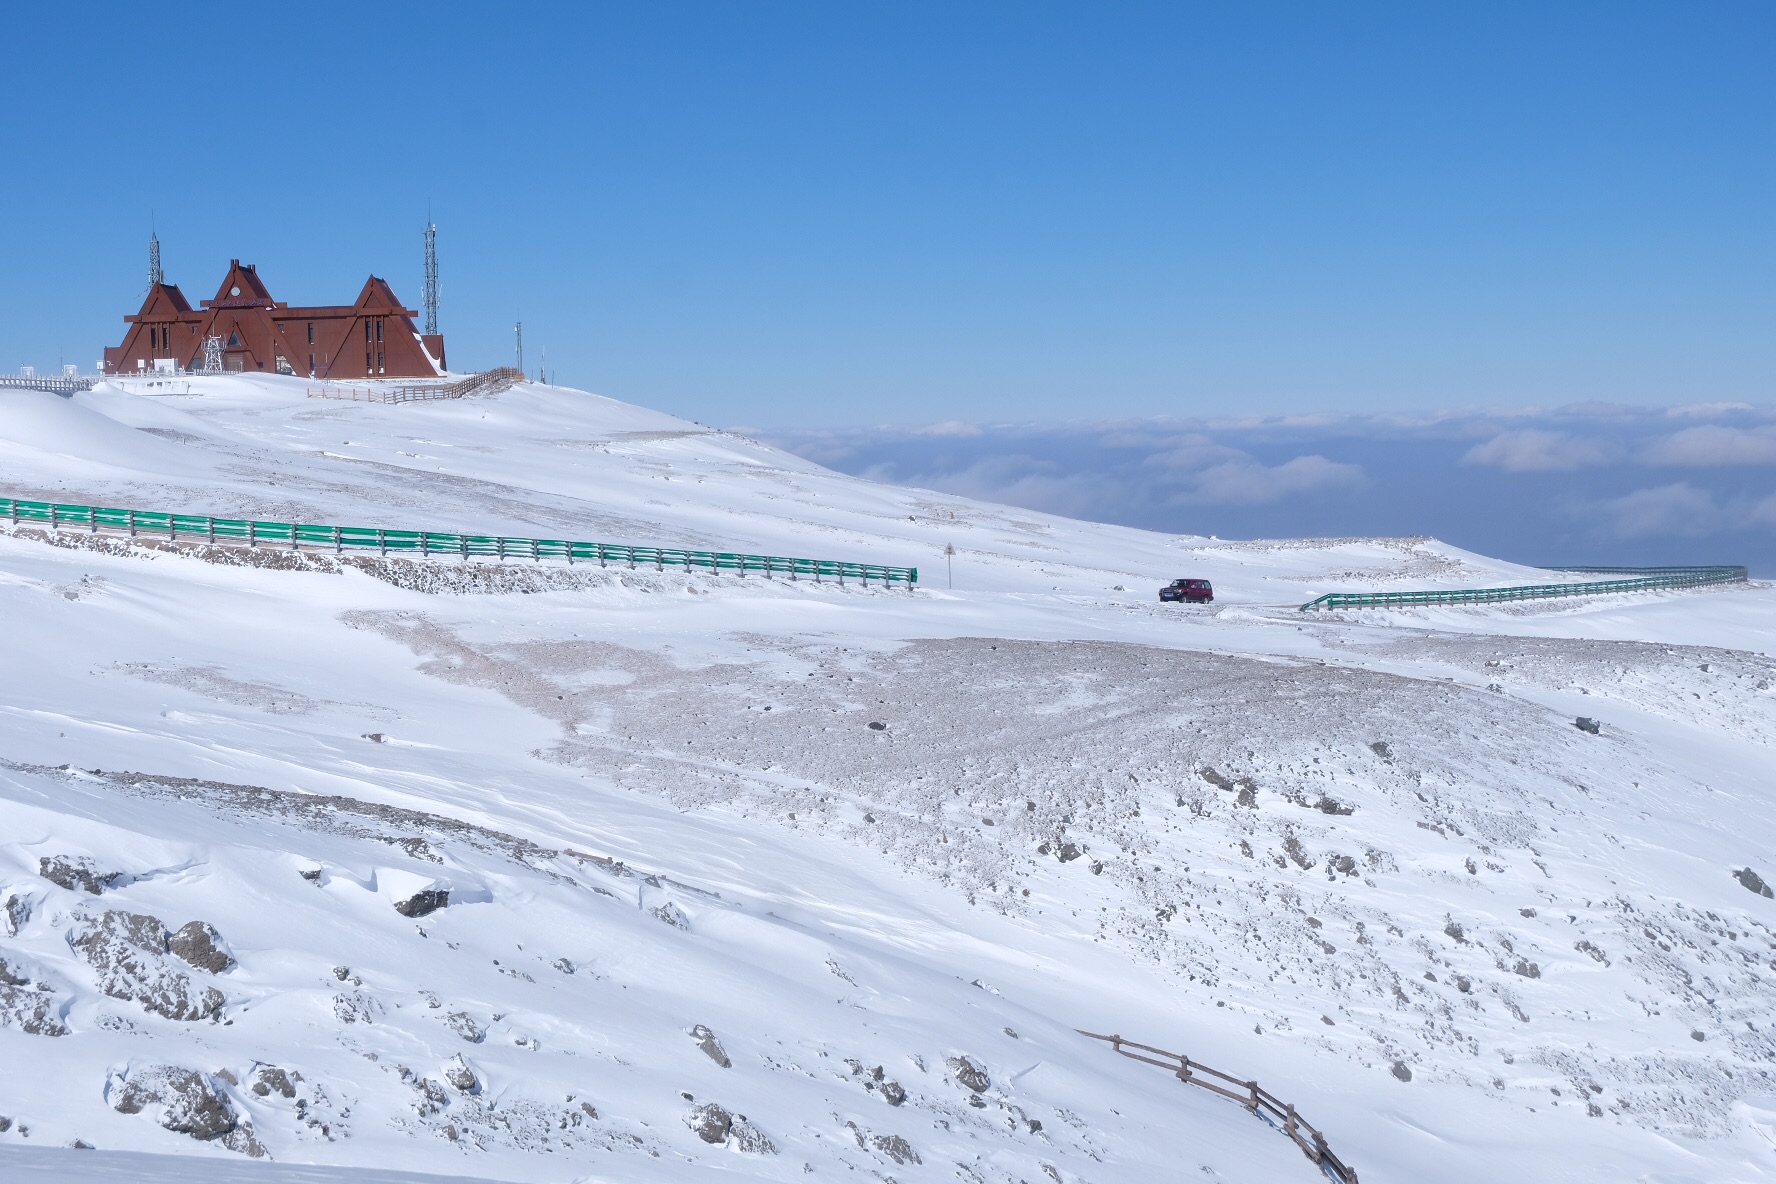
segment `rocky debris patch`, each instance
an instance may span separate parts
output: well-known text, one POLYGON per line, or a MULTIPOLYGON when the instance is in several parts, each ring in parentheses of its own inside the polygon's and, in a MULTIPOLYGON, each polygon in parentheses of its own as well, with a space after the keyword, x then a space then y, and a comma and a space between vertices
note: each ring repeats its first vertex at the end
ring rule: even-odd
POLYGON ((968 1056, 963 1055, 948 1058, 946 1063, 957 1083, 977 1095, 986 1091, 991 1085, 990 1077, 984 1068, 968 1056))
POLYGON ((1581 716, 1574 719, 1574 726, 1579 730, 1594 735, 1599 735, 1601 730, 1601 722, 1594 718, 1581 716))
POLYGON ((96 918, 86 918, 77 924, 69 943, 97 973, 99 989, 109 997, 138 1002, 145 1010, 175 1020, 190 1021, 218 1018, 226 1001, 222 992, 211 986, 197 987, 189 977, 168 964, 169 943, 165 924, 153 916, 110 910, 96 918))
POLYGON ((897 1164, 922 1164, 922 1159, 903 1136, 873 1134, 858 1127, 855 1122, 847 1122, 846 1127, 851 1133, 860 1149, 873 1149, 885 1155, 897 1164))
POLYGON ((459 1092, 472 1094, 480 1092, 481 1084, 475 1072, 469 1066, 461 1054, 455 1054, 442 1070, 442 1075, 447 1083, 459 1092))
POLYGON ((108 1082, 106 1098, 115 1110, 124 1114, 141 1114, 153 1107, 159 1110, 157 1119, 162 1128, 205 1142, 211 1142, 257 1159, 267 1154, 254 1135, 250 1119, 240 1114, 214 1078, 194 1070, 170 1065, 151 1065, 129 1070, 123 1080, 108 1082))
POLYGON ((198 969, 217 974, 232 970, 237 963, 224 947, 220 934, 208 923, 193 920, 167 938, 167 949, 174 955, 198 969))
POLYGON ((425 916, 448 906, 450 892, 446 889, 426 889, 418 892, 406 899, 394 905, 395 910, 403 916, 413 918, 425 916))
POLYGON ((731 1067, 731 1061, 720 1043, 711 1029, 704 1025, 698 1024, 691 1029, 690 1035, 698 1041, 698 1048, 723 1069, 731 1067))
POLYGON ((57 1037, 67 1035, 69 1030, 61 1020, 66 1006, 50 985, 39 976, 27 972, 27 968, 14 955, 12 963, 0 956, 0 1025, 14 1027, 28 1034, 57 1037))
POLYGON ((3 925, 7 936, 16 937, 28 923, 32 915, 32 904, 29 897, 17 894, 9 894, 0 910, 0 925, 3 925))
POLYGON ((767 1135, 747 1120, 745 1115, 736 1115, 716 1103, 705 1103, 694 1108, 687 1118, 687 1124, 704 1143, 727 1146, 738 1151, 754 1154, 776 1154, 777 1148, 767 1135))
POLYGON ((447 1014, 443 1021, 446 1027, 467 1042, 474 1044, 482 1043, 485 1039, 486 1029, 466 1012, 458 1011, 447 1014))
POLYGON ((46 856, 39 859, 39 875, 63 888, 98 895, 124 877, 121 872, 100 872, 91 859, 83 857, 59 856, 46 856))

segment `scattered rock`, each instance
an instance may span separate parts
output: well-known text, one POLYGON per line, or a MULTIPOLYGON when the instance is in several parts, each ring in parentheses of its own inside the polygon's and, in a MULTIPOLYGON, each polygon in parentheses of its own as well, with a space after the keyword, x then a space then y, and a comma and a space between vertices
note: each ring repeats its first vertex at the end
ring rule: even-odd
POLYGON ((977 1095, 988 1089, 991 1083, 988 1074, 982 1067, 967 1056, 956 1056, 948 1059, 946 1063, 958 1083, 977 1095))
POLYGON ((384 743, 386 739, 385 734, 379 732, 364 734, 362 738, 366 739, 379 744, 384 743))
POLYGON ((1690 1035, 1691 1039, 1698 1042, 1702 1042, 1706 1040, 1706 1034, 1700 1030, 1691 1030, 1690 1035))
POLYGON ((395 904, 395 910, 405 917, 414 918, 425 916, 448 906, 449 894, 448 889, 428 889, 417 892, 406 900, 395 904))
POLYGON ((1074 843, 1066 842, 1061 844, 1055 853, 1058 860, 1063 863, 1072 861, 1080 857, 1082 852, 1074 843))
POLYGON ((921 1164, 921 1159, 914 1148, 902 1137, 897 1135, 872 1135, 869 1143, 878 1151, 886 1155, 898 1164, 912 1163, 921 1164))
POLYGON ((1354 814, 1356 808, 1323 794, 1315 804, 1315 808, 1324 813, 1334 815, 1346 816, 1354 814))
POLYGON ((468 1012, 452 1012, 444 1018, 445 1025, 452 1031, 467 1042, 477 1044, 484 1041, 486 1033, 485 1029, 468 1012))
POLYGON ((1290 860, 1303 870, 1308 870, 1315 866, 1315 861, 1306 854, 1299 840, 1294 834, 1286 836, 1284 843, 1284 849, 1290 860))
POLYGON ((690 1034, 699 1041, 698 1048, 723 1069, 731 1067, 731 1062, 712 1030, 700 1023, 692 1029, 690 1034))
POLYGON ((0 1025, 15 1027, 28 1034, 55 1037, 67 1035, 69 1030, 62 1022, 63 1005, 47 984, 39 982, 34 984, 30 976, 0 957, 0 1025))
POLYGON ((565 974, 573 975, 576 971, 576 967, 574 963, 565 957, 556 960, 552 963, 553 967, 565 974))
POLYGON ((3 921, 8 936, 17 936, 29 921, 32 914, 32 907, 29 898, 15 894, 7 896, 3 911, 3 921))
POLYGON ((461 1054, 456 1054, 444 1068, 443 1075, 446 1082, 460 1092, 473 1094, 480 1092, 480 1083, 475 1073, 467 1064, 461 1054))
POLYGON ((236 962, 222 947, 220 935, 208 923, 193 920, 168 938, 167 945, 170 952, 194 967, 214 973, 224 973, 234 968, 236 962))
POLYGON ((226 1000, 222 992, 213 987, 196 988, 189 977, 167 965, 168 944, 165 924, 155 917, 112 910, 79 926, 69 942, 97 973, 99 990, 113 998, 136 1001, 146 1010, 175 1020, 192 1021, 218 1017, 226 1000))
POLYGON ((1386 741, 1376 741, 1370 743, 1368 746, 1374 753, 1385 761, 1392 761, 1393 757, 1390 746, 1386 741))
POLYGON ((259 1070, 251 1090, 257 1096, 268 1097, 274 1092, 287 1099, 293 1099, 297 1094, 290 1076, 284 1069, 274 1066, 263 1066, 259 1070))
POLYGON ((1589 940, 1585 939, 1575 943, 1575 950, 1585 953, 1595 961, 1600 963, 1607 967, 1611 964, 1604 951, 1589 940))
POLYGON ((1519 958, 1513 968, 1514 972, 1519 975, 1530 978, 1538 978, 1542 975, 1538 964, 1519 958))
POLYGON ((1335 855, 1330 861, 1329 867, 1339 873, 1346 875, 1355 875, 1357 868, 1355 859, 1348 855, 1335 855))
POLYGON ((1747 867, 1733 873, 1735 879, 1748 890, 1767 898, 1772 897, 1772 889, 1769 884, 1765 882, 1761 876, 1752 869, 1747 867))
POLYGON ((11 1129, 12 1121, 10 1117, 0 1115, 0 1133, 4 1133, 11 1129))
POLYGON ((897 1081, 887 1080, 880 1087, 883 1098, 892 1106, 898 1107, 904 1103, 908 1095, 906 1090, 897 1081))
POLYGON ((1412 1071, 1403 1061, 1395 1060, 1392 1065, 1390 1070, 1393 1076, 1402 1082, 1410 1082, 1413 1077, 1412 1071))
POLYGON ((1580 716, 1575 719, 1574 726, 1579 730, 1594 735, 1599 735, 1601 727, 1600 721, 1589 717, 1580 716))
POLYGON ((675 904, 670 901, 651 910, 652 915, 661 921, 675 928, 688 931, 691 927, 689 917, 675 904))
POLYGON ((882 731, 887 729, 886 723, 873 721, 867 725, 871 730, 882 731))
POLYGON ((162 1107, 158 1122, 163 1128, 201 1141, 212 1142, 257 1159, 267 1154, 255 1138, 249 1121, 237 1113, 227 1097, 207 1075, 182 1067, 159 1065, 130 1070, 126 1080, 107 1091, 107 1097, 116 1111, 126 1114, 141 1114, 150 1106, 162 1107))
POLYGON ((733 1123, 732 1115, 722 1107, 713 1103, 706 1103, 694 1109, 689 1116, 688 1124, 701 1140, 712 1145, 725 1144, 732 1129, 733 1123))
POLYGON ((1466 944, 1465 932, 1462 926, 1452 920, 1447 923, 1443 932, 1460 944, 1466 944))
POLYGON ((39 861, 39 875, 68 890, 78 890, 97 895, 123 877, 121 873, 107 873, 97 871, 92 860, 84 857, 57 856, 53 857, 41 857, 39 861))
POLYGON ((1206 766, 1199 770, 1199 775, 1206 781, 1218 788, 1224 790, 1231 790, 1235 788, 1235 783, 1212 767, 1206 766))

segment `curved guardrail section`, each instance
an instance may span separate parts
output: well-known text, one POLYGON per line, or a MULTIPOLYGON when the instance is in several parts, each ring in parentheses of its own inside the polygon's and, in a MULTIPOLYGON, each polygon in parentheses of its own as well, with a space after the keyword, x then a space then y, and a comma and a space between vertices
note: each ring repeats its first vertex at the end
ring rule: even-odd
POLYGON ((847 579, 916 588, 918 568, 811 559, 576 541, 260 521, 0 498, 0 515, 13 522, 47 523, 51 530, 80 530, 209 543, 295 550, 374 552, 380 555, 463 560, 482 558, 542 560, 546 558, 609 565, 668 567, 745 575, 832 578, 843 584, 847 579))
POLYGON ((1300 611, 1326 609, 1488 603, 1532 599, 1683 588, 1747 581, 1749 573, 1743 565, 1636 567, 1551 567, 1543 570, 1573 573, 1615 574, 1624 578, 1599 581, 1571 581, 1548 584, 1475 589, 1326 594, 1300 606, 1300 611))
POLYGON ((1193 1061, 1189 1057, 1127 1040, 1119 1035, 1105 1035, 1081 1031, 1084 1036, 1109 1043, 1119 1055, 1169 1070, 1183 1083, 1199 1086, 1241 1104, 1254 1115, 1280 1128, 1327 1177, 1339 1184, 1359 1184, 1357 1173, 1330 1150, 1322 1133, 1299 1116, 1292 1104, 1282 1102, 1253 1081, 1243 1080, 1193 1061))

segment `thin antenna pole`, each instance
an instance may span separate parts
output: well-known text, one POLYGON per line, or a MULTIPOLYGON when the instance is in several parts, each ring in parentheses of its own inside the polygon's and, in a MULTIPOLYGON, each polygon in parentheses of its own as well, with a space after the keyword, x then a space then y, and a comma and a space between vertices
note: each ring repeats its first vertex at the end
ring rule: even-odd
POLYGON ((523 366, 522 321, 517 321, 515 326, 516 367, 522 375, 523 366))
POLYGON ((151 236, 149 244, 149 264, 148 285, 150 290, 164 282, 164 276, 162 268, 160 244, 156 233, 151 228, 151 236))
POLYGON ((430 221, 428 209, 428 221, 424 231, 425 259, 424 291, 425 333, 434 336, 439 332, 438 323, 439 287, 436 251, 436 225, 430 221))

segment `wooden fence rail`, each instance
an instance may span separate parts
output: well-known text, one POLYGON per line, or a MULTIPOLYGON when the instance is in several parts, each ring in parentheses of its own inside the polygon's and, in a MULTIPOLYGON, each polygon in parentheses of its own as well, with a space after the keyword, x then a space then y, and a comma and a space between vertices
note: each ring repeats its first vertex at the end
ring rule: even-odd
POLYGON ((476 395, 497 393, 523 380, 523 374, 515 368, 503 367, 468 375, 452 382, 363 387, 337 386, 307 389, 307 397, 392 404, 420 401, 459 399, 476 395))
POLYGON ((1123 1056, 1168 1070, 1182 1082, 1204 1088, 1240 1104, 1250 1112, 1282 1130, 1324 1174, 1339 1184, 1358 1184, 1357 1171, 1331 1152, 1322 1133, 1298 1115, 1293 1104, 1283 1102, 1251 1080, 1244 1080, 1193 1061, 1188 1056, 1127 1040, 1119 1035, 1104 1035, 1081 1030, 1082 1035, 1111 1044, 1114 1050, 1123 1056))

